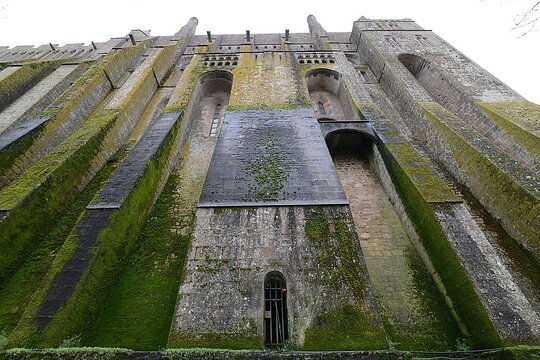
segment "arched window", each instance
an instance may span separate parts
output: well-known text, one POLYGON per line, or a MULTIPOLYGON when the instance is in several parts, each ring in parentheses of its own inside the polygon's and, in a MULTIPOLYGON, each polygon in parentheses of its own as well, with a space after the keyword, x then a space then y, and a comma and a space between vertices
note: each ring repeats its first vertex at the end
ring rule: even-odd
POLYGON ((322 102, 320 101, 319 100, 318 105, 319 111, 321 116, 326 116, 327 114, 324 106, 322 102))
POLYGON ((219 118, 221 110, 221 104, 217 104, 215 108, 215 109, 211 126, 210 132, 210 136, 212 137, 216 136, 219 123, 219 118))
POLYGON ((285 279, 281 273, 277 272, 272 272, 266 275, 264 285, 264 325, 265 347, 279 347, 284 345, 288 338, 288 326, 287 303, 287 291, 285 279))
POLYGON ((353 120, 358 119, 358 113, 355 106, 352 104, 350 95, 343 79, 340 73, 334 70, 326 68, 317 68, 307 72, 305 78, 309 95, 313 109, 319 120, 353 120))

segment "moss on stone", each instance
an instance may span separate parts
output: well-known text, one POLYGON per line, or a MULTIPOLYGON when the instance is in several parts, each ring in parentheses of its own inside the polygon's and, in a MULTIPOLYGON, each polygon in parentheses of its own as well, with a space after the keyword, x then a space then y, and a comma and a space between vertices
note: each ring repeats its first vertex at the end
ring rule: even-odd
POLYGON ((410 218, 435 268, 447 290, 456 310, 467 328, 471 337, 472 345, 476 347, 497 346, 501 345, 501 340, 485 309, 476 294, 472 284, 438 222, 434 214, 434 205, 441 206, 445 203, 430 203, 424 196, 406 170, 396 158, 390 148, 381 145, 380 151, 392 180, 410 218))
POLYGON ((171 336, 169 340, 169 347, 174 348, 199 348, 222 349, 262 349, 263 347, 261 336, 256 336, 250 335, 256 331, 252 330, 245 333, 232 334, 206 333, 192 335, 179 332, 171 333, 171 336))
POLYGON ((293 102, 291 103, 278 104, 270 105, 263 104, 247 105, 232 105, 227 108, 228 111, 235 111, 256 110, 268 110, 279 109, 292 110, 301 107, 312 106, 308 103, 300 102, 293 102))
POLYGON ((349 229, 350 223, 350 219, 346 219, 341 213, 337 218, 331 218, 332 224, 332 228, 324 213, 322 214, 316 212, 309 217, 306 223, 306 236, 315 242, 319 253, 318 259, 321 266, 320 280, 328 286, 334 287, 338 287, 342 284, 346 284, 352 292, 356 300, 360 301, 364 299, 365 295, 365 283, 367 279, 367 274, 359 274, 361 270, 359 262, 361 251, 356 234, 349 229), (349 225, 344 221, 348 221, 349 225))
MULTIPOLYGON (((105 72, 114 73, 118 76, 127 71, 128 67, 144 50, 148 44, 147 40, 135 46, 126 47, 110 53, 97 63, 90 67, 87 71, 44 111, 40 115, 51 117, 44 125, 22 137, 0 154, 0 171, 4 170, 7 174, 1 179, 9 183, 29 166, 37 161, 45 149, 49 146, 48 142, 53 137, 62 139, 68 136, 62 137, 64 127, 69 127, 69 123, 73 121, 74 110, 90 106, 97 91, 99 95, 94 105, 103 100, 113 88, 105 72)), ((84 118, 74 120, 82 123, 84 118)))
POLYGON ((540 106, 531 102, 523 101, 500 101, 496 102, 480 102, 476 104, 502 129, 511 137, 511 139, 528 151, 537 162, 540 163, 540 106))
POLYGON ((99 150, 101 142, 108 130, 116 120, 118 115, 116 111, 105 111, 89 121, 58 147, 38 162, 11 184, 0 191, 0 209, 9 211, 6 219, 0 222, 0 248, 9 248, 11 251, 1 251, 0 256, 0 284, 16 269, 18 263, 32 248, 38 240, 41 234, 49 230, 56 217, 64 210, 80 189, 82 178, 88 171, 88 165, 99 150))
POLYGON ((426 161, 414 150, 410 144, 404 143, 387 143, 386 148, 392 153, 394 158, 399 162, 401 167, 405 171, 416 188, 427 202, 458 202, 462 199, 437 176, 433 172, 426 161))
POLYGON ((289 170, 286 166, 282 157, 278 152, 275 135, 273 132, 266 132, 259 137, 258 146, 262 151, 261 157, 256 158, 247 168, 247 172, 253 179, 257 185, 255 189, 250 189, 250 197, 242 200, 247 201, 261 201, 266 202, 273 201, 277 201, 288 175, 289 170))
POLYGON ((0 181, 8 183, 7 176, 14 176, 10 173, 13 167, 16 162, 18 166, 17 159, 28 150, 39 136, 39 135, 44 125, 44 123, 37 128, 31 131, 2 149, 0 149, 0 181))
MULTIPOLYGON (((58 346, 63 340, 81 333, 83 341, 88 341, 87 337, 93 325, 103 311, 103 306, 110 291, 128 260, 140 230, 144 224, 156 196, 155 192, 162 178, 167 172, 165 166, 169 161, 171 150, 176 142, 176 135, 181 122, 178 121, 154 156, 148 163, 145 170, 128 196, 119 209, 110 211, 108 226, 102 229, 92 250, 95 256, 79 281, 72 295, 65 305, 61 307, 43 331, 38 332, 33 322, 33 314, 40 306, 54 278, 61 270, 65 263, 71 259, 79 241, 75 233, 76 226, 57 256, 50 271, 33 298, 15 332, 13 338, 13 344, 42 347, 58 346)), ((82 214, 80 220, 86 215, 82 214)))
POLYGON ((114 110, 103 110, 100 114, 89 121, 83 127, 78 130, 58 147, 33 166, 13 183, 0 192, 0 209, 5 210, 10 210, 19 204, 24 200, 38 187, 48 180, 49 177, 56 171, 66 166, 71 162, 76 162, 70 157, 79 155, 88 146, 97 144, 92 144, 92 140, 96 137, 103 136, 106 131, 110 128, 118 116, 118 112, 114 110))
POLYGON ((540 360, 540 346, 524 346, 522 345, 520 346, 511 347, 504 349, 503 354, 511 356, 516 360, 540 360))
POLYGON ((73 110, 83 106, 87 106, 88 99, 99 87, 108 86, 109 90, 103 93, 102 100, 112 88, 104 73, 104 63, 112 62, 118 56, 119 52, 113 52, 105 57, 101 62, 92 66, 53 102, 49 107, 40 113, 40 116, 51 117, 47 122, 30 133, 26 134, 9 146, 9 149, 3 149, 0 153, 0 171, 12 169, 14 164, 22 170, 35 160, 36 156, 40 154, 48 139, 59 136, 59 128, 62 128, 72 115, 73 110))
POLYGON ((187 107, 192 95, 199 76, 209 70, 202 63, 202 55, 197 54, 193 56, 191 61, 184 71, 167 105, 166 109, 180 109, 185 110, 187 107))
POLYGON ((337 350, 375 350, 386 349, 388 345, 380 328, 372 325, 362 309, 355 305, 346 305, 328 312, 318 315, 314 321, 314 325, 307 329, 305 335, 305 340, 302 350, 322 350, 326 351, 337 350))
POLYGON ((540 263, 540 239, 538 235, 540 228, 538 221, 540 214, 540 190, 535 183, 539 181, 528 170, 511 161, 485 143, 474 144, 474 140, 463 136, 471 137, 475 135, 459 132, 457 120, 437 103, 421 103, 427 119, 450 146, 449 150, 452 154, 454 159, 469 179, 467 186, 485 208, 497 219, 501 222, 507 232, 540 263))
MULTIPOLYGON (((107 301, 105 310, 87 337, 88 344, 102 346, 121 346, 138 350, 154 350, 166 347, 180 281, 183 275, 183 270, 191 237, 187 234, 178 234, 176 222, 178 222, 176 209, 178 205, 175 200, 175 193, 178 189, 178 175, 173 172, 161 193, 141 233, 138 237, 132 257, 119 278, 107 301)), ((181 221, 183 226, 192 226, 181 221)))
POLYGON ((407 322, 395 323, 385 311, 384 307, 379 307, 383 315, 385 330, 393 348, 401 350, 432 351, 447 351, 456 350, 456 343, 461 340, 464 345, 468 343, 467 336, 461 333, 457 323, 449 309, 433 278, 414 249, 410 249, 408 253, 409 266, 413 279, 413 286, 414 298, 409 301, 418 301, 420 306, 414 308, 420 313, 414 318, 409 318, 407 322))
POLYGON ((309 102, 303 79, 297 76, 297 70, 292 55, 275 53, 271 55, 257 54, 244 52, 240 55, 238 67, 232 70, 234 78, 229 103, 229 108, 238 110, 253 109, 288 108, 295 108, 299 106, 308 106, 309 102))
MULTIPOLYGON (((38 238, 40 232, 49 228, 51 221, 90 179, 94 172, 98 171, 111 154, 107 147, 114 139, 122 125, 134 110, 127 106, 127 101, 135 99, 129 96, 118 99, 119 109, 103 109, 89 119, 69 137, 47 155, 38 161, 9 186, 0 191, 0 210, 7 210, 8 214, 6 219, 0 223, 0 248, 9 243, 12 250, 7 254, 0 254, 0 280, 14 270, 17 262, 38 238)), ((154 77, 148 73, 129 94, 137 98, 146 96, 151 90, 151 86, 156 87, 154 77)), ((128 52, 117 52, 121 62, 131 63, 133 54, 141 52, 145 45, 130 47, 128 52)), ((112 67, 108 71, 118 71, 119 63, 108 61, 103 65, 112 67)))
POLYGON ((137 237, 151 208, 156 188, 159 182, 177 131, 173 131, 168 137, 164 145, 149 163, 144 173, 138 181, 136 186, 118 211, 113 212, 110 217, 110 226, 102 230, 97 240, 99 244, 96 250, 96 258, 82 278, 73 295, 64 308, 60 310, 43 333, 44 345, 54 345, 63 339, 78 333, 83 333, 83 342, 88 340, 88 331, 103 310, 103 305, 112 286, 116 281, 122 269, 126 264, 137 237))
POLYGON ((318 258, 319 270, 317 276, 317 281, 332 291, 340 291, 344 286, 352 295, 354 302, 336 307, 327 312, 318 314, 316 319, 306 331, 304 344, 302 350, 329 350, 382 349, 388 347, 382 326, 377 320, 377 314, 373 314, 373 309, 366 307, 370 300, 367 295, 368 281, 367 269, 363 265, 362 253, 358 239, 353 229, 352 221, 346 207, 332 209, 328 208, 311 208, 308 212, 306 217, 305 232, 307 237, 312 240, 318 252, 318 258))
POLYGON ((176 112, 182 111, 183 109, 183 107, 179 106, 168 106, 161 112, 165 114, 176 112))
POLYGON ((408 176, 416 188, 427 202, 457 202, 462 201, 460 197, 432 171, 429 165, 423 157, 407 142, 403 138, 396 127, 390 122, 384 119, 378 108, 373 104, 358 104, 362 113, 367 115, 381 140, 386 151, 391 153, 393 159, 399 163, 399 165, 408 176))
POLYGON ((321 216, 317 216, 315 217, 311 217, 306 223, 305 232, 308 237, 309 238, 318 242, 322 241, 326 237, 330 235, 329 227, 326 219, 321 216))
POLYGON ((7 106, 51 72, 61 64, 57 61, 43 61, 41 62, 33 62, 24 64, 4 78, 0 82, 0 108, 3 108, 7 106))
POLYGON ((166 71, 171 67, 174 57, 174 46, 167 46, 157 50, 149 55, 145 60, 143 64, 136 68, 135 70, 122 86, 120 92, 111 100, 107 106, 110 109, 121 109, 130 114, 132 107, 130 103, 131 100, 144 97, 147 93, 156 91, 159 85, 155 82, 158 80, 157 75, 163 76, 166 71))
POLYGON ((0 323, 8 335, 15 327, 32 296, 50 267, 54 259, 53 255, 59 252, 61 246, 87 205, 115 168, 118 163, 125 155, 124 150, 120 150, 94 178, 67 209, 61 213, 54 225, 49 232, 42 229, 40 242, 31 251, 14 274, 5 283, 0 286, 0 323))
POLYGON ((101 77, 106 78, 104 72, 104 68, 103 64, 100 63, 93 65, 67 89, 65 90, 59 98, 55 100, 51 107, 58 109, 65 106, 65 104, 71 101, 75 98, 82 95, 82 94, 87 88, 92 83, 97 81, 101 77))

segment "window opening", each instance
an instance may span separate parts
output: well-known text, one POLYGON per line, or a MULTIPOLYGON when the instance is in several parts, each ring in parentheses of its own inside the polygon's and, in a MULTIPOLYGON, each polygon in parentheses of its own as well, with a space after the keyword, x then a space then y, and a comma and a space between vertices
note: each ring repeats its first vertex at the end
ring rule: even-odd
POLYGON ((278 347, 284 345, 288 338, 288 329, 287 308, 286 299, 287 291, 284 280, 277 276, 272 276, 266 278, 265 285, 265 308, 264 315, 265 337, 265 346, 270 347, 278 347))
POLYGON ((361 77, 362 75, 363 80, 367 82, 368 80, 366 72, 363 70, 359 70, 361 77))
POLYGON ((321 116, 323 116, 327 115, 325 108, 322 102, 319 101, 318 104, 319 111, 321 116))
POLYGON ((219 118, 221 110, 221 104, 217 104, 214 113, 212 123, 209 136, 214 137, 216 136, 219 123, 219 118))

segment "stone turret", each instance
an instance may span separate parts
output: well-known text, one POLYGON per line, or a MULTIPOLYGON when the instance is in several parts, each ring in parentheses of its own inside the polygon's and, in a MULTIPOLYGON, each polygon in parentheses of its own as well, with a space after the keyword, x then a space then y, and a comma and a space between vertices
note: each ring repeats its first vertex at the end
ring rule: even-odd
POLYGON ((331 49, 328 36, 325 30, 317 20, 314 15, 309 15, 307 19, 308 24, 310 33, 315 44, 316 49, 321 50, 329 50, 331 49))

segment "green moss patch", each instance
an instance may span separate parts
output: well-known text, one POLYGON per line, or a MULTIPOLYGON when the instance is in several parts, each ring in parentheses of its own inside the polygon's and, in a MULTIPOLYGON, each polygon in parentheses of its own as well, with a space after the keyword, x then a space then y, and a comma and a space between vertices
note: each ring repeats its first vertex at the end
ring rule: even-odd
POLYGON ((170 112, 187 109, 187 107, 192 95, 198 79, 200 75, 209 70, 208 68, 201 63, 202 59, 202 55, 195 55, 183 73, 175 89, 165 110, 166 112, 170 112))
POLYGON ((416 186, 406 170, 394 156, 393 152, 387 146, 381 145, 379 148, 389 173, 411 220, 435 268, 447 290, 455 308, 461 319, 465 324, 470 335, 473 346, 479 347, 500 346, 501 340, 475 292, 472 284, 444 233, 434 214, 435 207, 444 206, 444 203, 429 203, 416 186))
POLYGON ((309 105, 309 99, 303 79, 299 74, 294 58, 291 54, 257 55, 249 53, 250 49, 244 48, 240 57, 238 66, 232 70, 234 78, 231 93, 229 107, 236 110, 282 108, 293 108, 309 105))
POLYGON ((432 171, 429 165, 417 151, 408 143, 403 138, 396 127, 389 121, 385 120, 380 112, 374 104, 369 104, 363 103, 358 105, 361 111, 371 122, 386 149, 398 163, 425 200, 429 202, 458 202, 462 199, 432 171))
POLYGON ((61 63, 53 61, 46 61, 44 62, 35 62, 24 64, 4 78, 0 82, 0 108, 5 108, 25 92, 54 70, 61 63))
POLYGON ((46 109, 40 115, 44 117, 51 117, 48 121, 38 128, 20 138, 8 148, 0 151, 0 172, 9 170, 15 164, 23 169, 35 157, 34 153, 39 153, 50 136, 58 136, 59 128, 72 117, 74 112, 81 116, 78 112, 80 108, 97 106, 113 88, 107 77, 106 72, 114 72, 117 76, 127 71, 129 66, 142 52, 145 48, 145 44, 141 43, 136 46, 128 47, 107 54, 102 60, 88 68, 82 76, 66 90, 46 109))
POLYGON ((277 104, 269 105, 265 104, 249 105, 234 105, 227 108, 228 111, 235 111, 256 110, 267 110, 280 109, 291 110, 295 109, 299 107, 310 107, 311 105, 310 103, 294 101, 289 102, 282 104, 277 104))
POLYGON ((82 127, 48 155, 43 158, 11 184, 0 191, 0 209, 9 210, 8 217, 0 223, 0 249, 11 249, 0 253, 0 284, 16 269, 18 262, 28 254, 39 239, 40 235, 47 232, 51 227, 57 217, 73 199, 79 190, 82 177, 88 172, 88 164, 97 154, 100 148, 101 142, 108 130, 117 119, 118 113, 114 111, 102 111, 100 115, 91 119, 82 127))
POLYGON ((500 101, 498 102, 479 102, 477 104, 487 115, 517 143, 529 152, 537 162, 540 162, 540 106, 531 102, 523 101, 500 101))
POLYGON ((252 198, 242 200, 247 201, 277 201, 281 191, 287 178, 288 169, 285 165, 285 159, 279 154, 276 142, 275 134, 272 132, 267 132, 262 134, 259 140, 258 145, 262 152, 261 157, 257 158, 248 166, 247 170, 248 174, 252 177, 257 185, 257 187, 249 190, 252 194, 252 198))
MULTIPOLYGON (((89 344, 103 346, 120 346, 140 350, 155 350, 166 346, 177 295, 191 236, 179 234, 175 229, 178 220, 175 216, 176 201, 174 195, 177 190, 178 175, 172 173, 137 240, 133 254, 108 299, 105 310, 94 327, 93 334, 88 336, 89 344)), ((181 224, 187 226, 192 224, 181 224)))
POLYGON ((406 173, 410 180, 424 199, 429 202, 460 202, 461 198, 446 184, 437 176, 433 172, 427 163, 409 143, 386 143, 385 146, 406 173))
POLYGON ((508 232, 525 249, 540 262, 540 225, 538 221, 540 214, 540 190, 535 183, 539 181, 530 171, 507 159, 504 155, 492 149, 491 145, 483 142, 478 139, 473 139, 474 135, 467 133, 465 128, 459 127, 459 119, 457 119, 438 104, 434 103, 423 103, 422 106, 427 119, 437 131, 448 142, 452 156, 466 174, 469 180, 467 185, 471 191, 493 216, 499 220, 508 232))
POLYGON ((165 176, 164 169, 169 160, 170 150, 176 142, 176 134, 181 121, 178 121, 156 153, 148 163, 144 172, 131 192, 118 210, 111 210, 109 217, 109 225, 99 233, 96 246, 91 250, 95 255, 88 268, 83 274, 68 302, 58 311, 42 332, 38 331, 33 322, 33 312, 39 308, 50 285, 65 263, 70 260, 77 246, 78 239, 74 232, 68 237, 47 276, 33 298, 13 336, 14 345, 22 344, 40 347, 56 346, 66 339, 81 334, 83 342, 87 342, 93 326, 102 312, 108 296, 130 258, 131 251, 150 210, 161 178, 165 176))
POLYGON ((77 221, 79 216, 112 172, 124 154, 122 149, 94 178, 69 207, 65 210, 48 233, 43 231, 40 241, 24 260, 19 268, 9 280, 0 287, 0 323, 8 334, 14 329, 31 297, 39 285, 54 259, 55 255, 77 221))
POLYGON ((388 347, 380 328, 371 326, 365 327, 370 324, 370 320, 366 316, 364 311, 357 306, 353 305, 347 305, 320 315, 314 320, 314 324, 306 330, 303 350, 335 350, 384 349, 388 347))
POLYGON ((16 161, 16 159, 27 151, 38 137, 44 126, 43 123, 23 136, 1 149, 0 150, 0 181, 4 181, 5 183, 9 182, 5 180, 5 176, 9 176, 13 165, 16 161))
POLYGON ((447 351, 456 350, 456 344, 461 342, 465 346, 468 341, 466 336, 462 334, 456 321, 449 310, 442 295, 429 272, 414 249, 409 250, 409 262, 414 281, 414 298, 420 303, 416 310, 420 313, 415 319, 411 319, 406 323, 397 324, 386 314, 382 308, 384 323, 387 335, 391 342, 393 348, 401 350, 447 351))
POLYGON ((171 333, 171 337, 169 340, 170 346, 177 348, 199 348, 222 349, 231 349, 235 350, 244 349, 263 349, 262 338, 259 336, 248 335, 254 332, 249 330, 246 334, 241 333, 235 334, 206 333, 194 335, 185 334, 180 332, 171 333))
POLYGON ((306 330, 303 350, 328 350, 383 349, 388 347, 384 332, 373 309, 365 306, 371 301, 368 297, 368 281, 367 270, 364 265, 359 241, 353 229, 352 220, 344 208, 310 208, 306 221, 305 232, 307 237, 312 240, 319 253, 318 257, 319 269, 317 281, 331 289, 338 291, 344 284, 352 294, 355 303, 340 306, 328 312, 319 314, 311 327, 306 330))
POLYGON ((98 137, 102 137, 118 117, 118 112, 111 110, 103 110, 100 114, 89 121, 83 127, 78 130, 64 142, 26 172, 13 183, 0 192, 0 209, 5 210, 10 210, 27 198, 37 188, 47 181, 49 177, 64 166, 69 162, 76 162, 71 157, 76 157, 82 153, 88 146, 95 145, 92 140, 98 137))
MULTIPOLYGON (((498 247, 503 251, 504 256, 510 260, 509 268, 516 272, 515 277, 519 277, 526 280, 531 283, 527 287, 532 291, 536 291, 533 289, 540 289, 540 266, 531 255, 522 248, 515 240, 511 238, 498 222, 481 206, 476 198, 469 192, 467 188, 460 186, 461 193, 465 198, 473 216, 479 216, 482 222, 488 231, 495 234, 494 238, 498 247)), ((521 288, 522 291, 526 291, 526 288, 521 288)))

